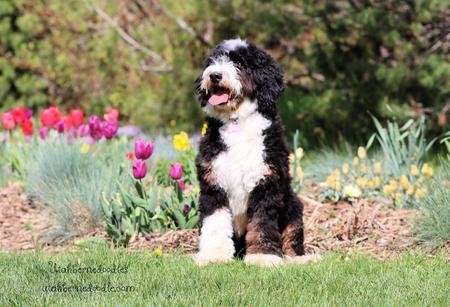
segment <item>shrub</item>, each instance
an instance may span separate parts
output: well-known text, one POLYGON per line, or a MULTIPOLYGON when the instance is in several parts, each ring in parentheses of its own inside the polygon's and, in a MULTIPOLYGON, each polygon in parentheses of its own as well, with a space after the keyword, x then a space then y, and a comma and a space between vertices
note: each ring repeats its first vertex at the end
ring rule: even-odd
POLYGON ((429 186, 429 194, 422 200, 418 209, 418 216, 415 228, 420 239, 427 244, 434 246, 443 245, 450 242, 450 161, 442 161, 442 166, 441 170, 431 182, 429 186))
POLYGON ((121 172, 125 158, 125 150, 126 140, 105 142, 89 145, 80 140, 69 144, 63 137, 53 135, 44 141, 32 141, 26 148, 30 153, 30 159, 23 162, 25 171, 25 189, 31 195, 39 199, 55 213, 57 226, 55 235, 65 238, 85 233, 101 225, 102 215, 100 200, 102 191, 112 197, 116 192, 117 181, 127 181, 121 172))

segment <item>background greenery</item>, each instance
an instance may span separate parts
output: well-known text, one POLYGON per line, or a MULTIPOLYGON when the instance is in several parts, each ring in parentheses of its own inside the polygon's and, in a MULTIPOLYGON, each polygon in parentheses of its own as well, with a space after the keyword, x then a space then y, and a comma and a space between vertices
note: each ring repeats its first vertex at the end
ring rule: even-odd
POLYGON ((192 93, 192 82, 200 72, 202 61, 212 46, 226 38, 241 37, 268 50, 285 70, 287 90, 279 106, 290 133, 299 128, 302 133, 301 146, 308 146, 344 137, 351 142, 358 142, 366 138, 374 129, 368 112, 381 119, 394 116, 401 121, 412 116, 427 115, 429 131, 436 135, 448 129, 448 110, 450 106, 450 61, 448 35, 450 10, 448 1, 310 1, 306 0, 286 1, 217 1, 91 0, 79 1, 35 0, 2 0, 0 4, 0 112, 18 104, 38 110, 50 104, 58 104, 65 108, 82 106, 89 114, 102 112, 107 105, 120 108, 123 119, 147 129, 158 130, 165 128, 175 118, 178 129, 200 130, 201 113, 192 93))

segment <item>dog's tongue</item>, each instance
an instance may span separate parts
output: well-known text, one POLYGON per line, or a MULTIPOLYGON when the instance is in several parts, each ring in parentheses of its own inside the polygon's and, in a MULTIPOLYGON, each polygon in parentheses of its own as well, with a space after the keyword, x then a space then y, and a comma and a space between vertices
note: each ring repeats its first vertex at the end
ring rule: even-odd
POLYGON ((221 93, 223 94, 214 94, 210 97, 208 101, 211 105, 215 106, 220 104, 225 103, 228 101, 229 97, 230 96, 226 93, 221 93))

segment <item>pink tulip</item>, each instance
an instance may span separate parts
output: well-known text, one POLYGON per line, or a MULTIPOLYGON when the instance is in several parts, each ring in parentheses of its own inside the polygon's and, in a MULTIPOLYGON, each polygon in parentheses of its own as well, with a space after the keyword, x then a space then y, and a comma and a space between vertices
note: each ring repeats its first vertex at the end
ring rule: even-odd
POLYGON ((139 160, 134 161, 133 166, 133 176, 137 179, 141 179, 145 177, 147 172, 146 165, 145 161, 143 160, 137 159, 139 160))
POLYGON ((137 159, 147 160, 152 154, 154 149, 154 144, 151 142, 147 143, 144 141, 140 139, 135 142, 135 155, 137 159))
POLYGON ((49 133, 49 128, 44 126, 45 127, 40 127, 38 131, 39 138, 43 140, 46 139, 49 133))
POLYGON ((101 128, 102 132, 106 139, 111 139, 117 134, 118 128, 118 121, 108 120, 101 123, 101 128))
POLYGON ((170 175, 172 179, 177 180, 181 179, 182 175, 183 175, 182 164, 177 162, 178 163, 173 164, 171 167, 170 171, 170 175))
POLYGON ((184 191, 185 189, 185 183, 183 179, 179 179, 178 182, 179 185, 181 190, 184 191))
POLYGON ((84 137, 88 135, 89 133, 89 125, 85 124, 82 125, 78 128, 78 132, 80 137, 84 137))
POLYGON ((2 122, 4 128, 10 130, 15 128, 15 123, 13 115, 9 112, 6 112, 1 116, 2 122))

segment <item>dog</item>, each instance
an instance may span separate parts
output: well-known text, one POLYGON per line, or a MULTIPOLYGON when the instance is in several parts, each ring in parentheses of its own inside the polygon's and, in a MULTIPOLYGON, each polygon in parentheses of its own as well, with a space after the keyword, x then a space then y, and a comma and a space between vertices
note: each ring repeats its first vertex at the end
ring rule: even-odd
POLYGON ((277 111, 277 102, 284 90, 283 74, 273 58, 263 50, 241 39, 233 39, 224 41, 214 48, 205 61, 203 73, 195 80, 195 93, 206 116, 207 130, 200 142, 196 163, 200 185, 199 209, 200 213, 200 229, 199 250, 193 260, 200 265, 232 261, 235 256, 243 257, 246 264, 264 266, 276 266, 287 260, 304 263, 310 260, 304 254, 303 205, 291 187, 291 179, 289 173, 289 148, 283 137, 284 129, 277 111))

